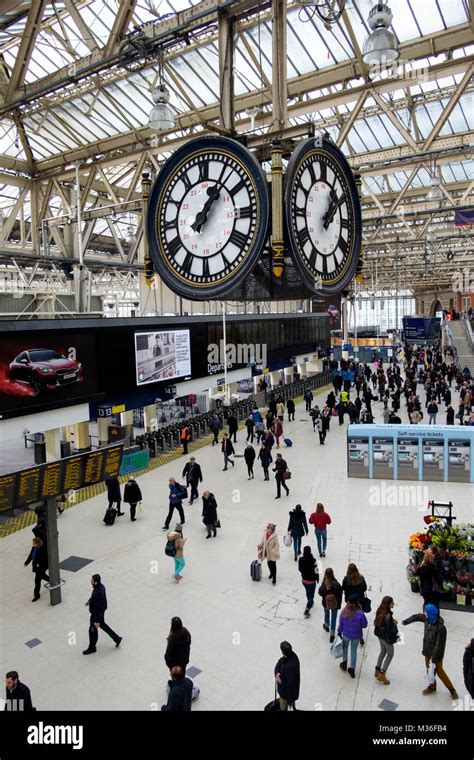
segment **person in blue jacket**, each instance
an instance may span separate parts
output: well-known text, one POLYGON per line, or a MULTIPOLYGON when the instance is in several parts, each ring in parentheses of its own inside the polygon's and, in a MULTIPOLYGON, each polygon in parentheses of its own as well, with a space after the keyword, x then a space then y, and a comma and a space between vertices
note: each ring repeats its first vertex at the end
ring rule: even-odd
POLYGON ((359 597, 355 594, 349 596, 348 601, 341 613, 339 619, 338 634, 342 636, 343 642, 343 657, 339 667, 344 671, 347 671, 352 678, 355 678, 355 671, 357 659, 357 651, 360 640, 363 639, 363 629, 367 627, 368 623, 367 619, 359 604, 359 597), (349 645, 351 649, 351 666, 347 668, 348 653, 349 645))

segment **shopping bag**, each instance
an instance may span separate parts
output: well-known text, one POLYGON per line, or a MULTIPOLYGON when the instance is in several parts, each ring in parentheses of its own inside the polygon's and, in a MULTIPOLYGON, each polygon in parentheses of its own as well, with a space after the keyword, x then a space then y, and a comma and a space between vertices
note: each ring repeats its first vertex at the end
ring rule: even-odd
POLYGON ((141 501, 138 506, 138 512, 142 514, 144 513, 144 509, 143 504, 141 501))
POLYGON ((330 652, 332 656, 336 659, 342 658, 343 654, 343 645, 342 638, 338 635, 335 640, 331 646, 330 652))
POLYGON ((429 684, 434 685, 436 682, 436 667, 435 663, 431 662, 428 669, 426 676, 427 680, 428 680, 429 684))
POLYGON ((288 532, 283 538, 283 542, 286 547, 291 547, 292 543, 292 539, 290 534, 288 532))

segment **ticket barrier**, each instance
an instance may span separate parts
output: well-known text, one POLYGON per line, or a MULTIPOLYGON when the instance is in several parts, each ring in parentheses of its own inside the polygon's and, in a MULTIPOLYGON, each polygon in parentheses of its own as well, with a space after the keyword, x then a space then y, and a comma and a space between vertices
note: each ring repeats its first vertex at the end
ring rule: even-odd
POLYGON ((448 480, 458 482, 470 482, 470 459, 471 453, 469 440, 448 440, 448 480))
POLYGON ((399 439, 397 442, 397 453, 398 475, 398 479, 407 480, 414 480, 418 481, 419 477, 418 444, 418 439, 399 439))
POLYGON ((365 437, 363 438, 350 436, 348 439, 348 473, 349 477, 369 478, 369 440, 365 437))
POLYGON ((393 458, 393 439, 389 438, 374 438, 373 441, 372 457, 373 461, 373 477, 383 479, 394 479, 393 458))
POLYGON ((444 481, 444 442, 441 440, 422 440, 422 481, 444 481))

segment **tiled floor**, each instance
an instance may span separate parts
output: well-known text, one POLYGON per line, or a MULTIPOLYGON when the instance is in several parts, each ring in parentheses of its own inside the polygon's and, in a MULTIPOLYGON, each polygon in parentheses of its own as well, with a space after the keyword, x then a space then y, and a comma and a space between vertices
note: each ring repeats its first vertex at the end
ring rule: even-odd
MULTIPOLYGON (((248 482, 244 459, 237 458, 235 467, 224 473, 221 451, 209 446, 198 451, 205 487, 215 493, 222 527, 215 539, 206 540, 199 502, 186 507, 184 580, 177 586, 172 578, 172 560, 164 555, 165 533, 161 529, 167 509, 167 478, 180 475, 185 458, 140 478, 145 510, 132 524, 127 513, 110 528, 102 523, 106 502, 104 494, 67 511, 58 520, 61 560, 72 556, 95 559, 77 572, 63 571, 62 605, 51 607, 45 590, 39 602, 31 604, 33 581, 32 569, 22 567, 33 537, 28 528, 0 542, 1 603, 0 666, 5 671, 15 668, 30 687, 38 709, 158 709, 166 700, 167 670, 163 658, 171 616, 180 615, 192 634, 191 665, 201 671, 194 679, 202 694, 193 710, 260 710, 273 696, 273 670, 282 640, 289 639, 300 658, 302 673, 300 709, 310 710, 408 710, 452 710, 451 698, 442 685, 435 696, 423 697, 422 624, 406 627, 389 671, 390 687, 374 681, 373 670, 379 649, 370 613, 366 645, 359 653, 355 680, 342 672, 329 653, 328 635, 323 630, 319 596, 309 620, 303 617, 305 595, 291 548, 285 548, 281 539, 287 528, 288 512, 299 501, 309 515, 317 501, 322 501, 332 518, 326 559, 319 560, 321 569, 331 566, 341 581, 349 561, 356 561, 368 582, 374 611, 383 595, 391 594, 396 600, 395 616, 400 619, 421 609, 419 596, 411 593, 405 575, 408 535, 423 527, 422 514, 416 507, 370 506, 367 492, 373 482, 346 478, 345 436, 347 427, 332 423, 326 445, 322 448, 301 406, 293 423, 285 423, 285 433, 295 441, 292 449, 282 449, 293 474, 289 496, 275 502, 275 482, 264 483, 260 467, 255 467, 255 480, 248 482), (125 639, 118 650, 106 635, 99 633, 98 654, 84 658, 80 652, 87 647, 88 611, 84 605, 89 596, 91 573, 101 573, 108 595, 107 623, 125 639), (281 550, 276 587, 269 583, 265 567, 261 583, 252 583, 248 569, 267 521, 277 522, 281 550), (38 637, 42 645, 30 649, 24 643, 38 637)), ((462 650, 474 632, 472 615, 449 610, 443 612, 449 634, 444 666, 462 697, 465 693, 462 676, 462 650)), ((429 498, 453 501, 459 522, 473 519, 473 488, 467 485, 427 483, 429 498)), ((243 453, 245 437, 242 429, 238 435, 237 453, 243 453)), ((377 420, 381 421, 381 405, 375 404, 377 420)), ((312 532, 305 543, 315 544, 312 532)))

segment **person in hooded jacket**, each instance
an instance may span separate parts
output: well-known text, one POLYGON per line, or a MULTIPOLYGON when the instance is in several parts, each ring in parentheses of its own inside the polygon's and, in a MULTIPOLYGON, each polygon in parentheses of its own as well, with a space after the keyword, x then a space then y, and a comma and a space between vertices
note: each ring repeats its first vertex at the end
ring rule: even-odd
POLYGON ((263 442, 258 456, 260 460, 264 473, 264 480, 269 482, 269 468, 273 460, 271 453, 263 442))
POLYGON ((317 582, 319 582, 319 577, 317 561, 313 555, 309 546, 304 547, 303 556, 299 558, 298 568, 302 578, 302 583, 304 587, 307 598, 306 608, 304 614, 306 618, 310 618, 310 611, 314 604, 314 598, 317 582))
POLYGON ((132 477, 126 484, 124 490, 124 502, 130 504, 130 515, 131 521, 135 521, 136 519, 135 515, 138 502, 142 501, 142 496, 141 491, 136 481, 132 477))
POLYGON ((217 503, 214 495, 207 490, 203 493, 202 501, 203 499, 203 507, 202 514, 203 522, 207 529, 207 534, 206 539, 211 538, 211 529, 214 537, 217 535, 217 503))
POLYGON ((426 671, 428 672, 431 663, 435 665, 435 679, 434 683, 429 683, 422 693, 428 695, 435 693, 437 688, 436 681, 437 675, 449 691, 453 700, 459 699, 458 695, 452 683, 443 668, 443 661, 445 652, 447 637, 447 633, 443 618, 439 615, 439 610, 434 604, 425 604, 423 608, 423 613, 413 615, 402 621, 402 625, 408 625, 414 622, 424 622, 424 632, 422 653, 425 658, 426 671))
POLYGON ((168 681, 169 691, 167 704, 161 707, 161 711, 167 711, 178 712, 191 711, 193 687, 193 683, 190 678, 185 677, 185 671, 179 666, 174 666, 171 670, 171 680, 168 681))
POLYGON ((289 512, 289 516, 288 533, 290 534, 293 541, 294 551, 294 560, 297 561, 298 556, 301 555, 301 543, 303 535, 308 535, 308 526, 305 512, 302 509, 301 505, 297 504, 294 510, 289 512))
POLYGON ((253 468, 255 459, 256 457, 256 453, 254 447, 249 443, 244 450, 244 456, 248 471, 249 480, 254 478, 253 468))
POLYGON ((185 673, 190 658, 191 636, 190 632, 184 627, 181 618, 176 616, 171 619, 171 624, 169 633, 167 637, 167 646, 164 657, 166 665, 170 670, 175 666, 180 666, 185 673))
POLYGON ((466 648, 463 657, 463 671, 464 681, 467 691, 474 700, 474 637, 466 648))
POLYGON ((287 711, 289 706, 293 707, 299 697, 300 685, 300 664, 299 659, 289 642, 285 641, 280 644, 282 656, 278 661, 274 669, 275 680, 276 679, 281 711, 287 711))

